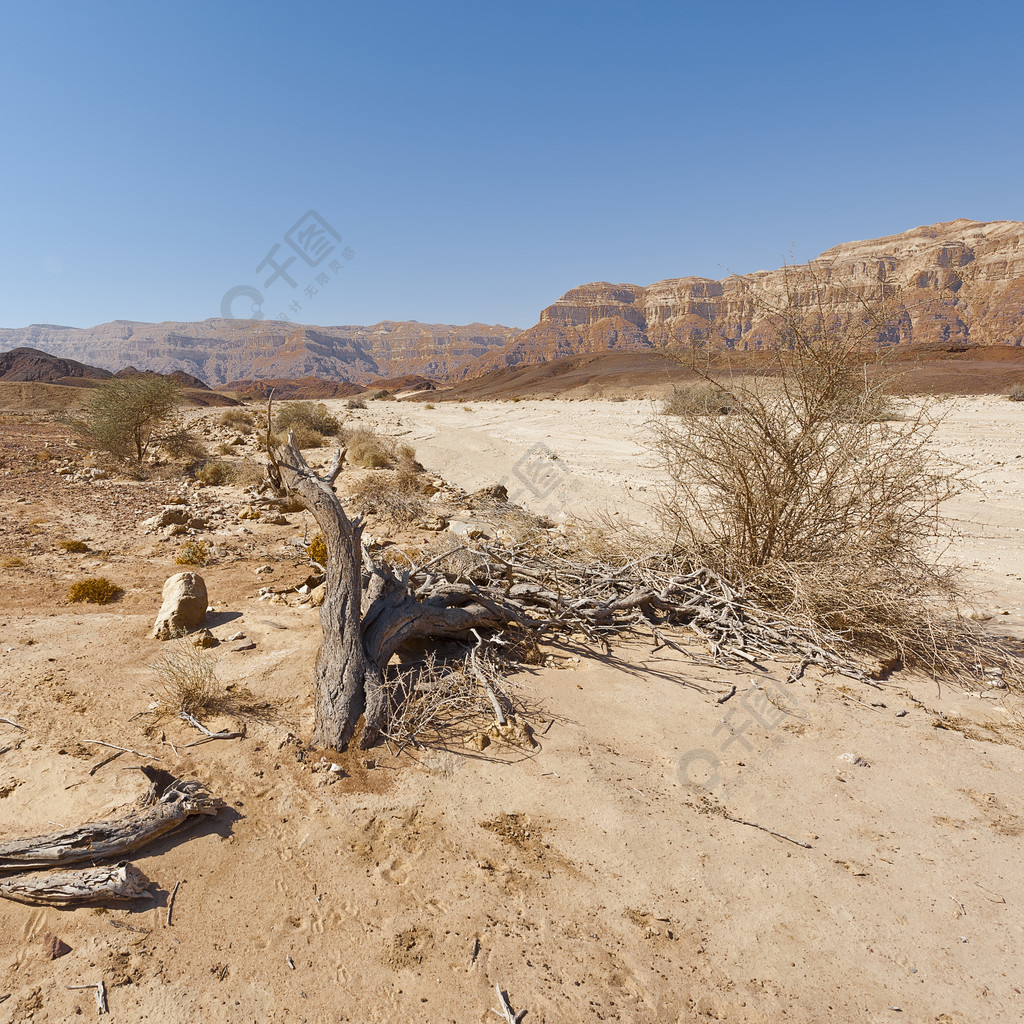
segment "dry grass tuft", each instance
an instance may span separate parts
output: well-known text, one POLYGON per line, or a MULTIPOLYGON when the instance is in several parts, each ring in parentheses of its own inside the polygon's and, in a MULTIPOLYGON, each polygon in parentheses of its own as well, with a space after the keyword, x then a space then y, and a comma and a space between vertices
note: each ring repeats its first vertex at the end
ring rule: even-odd
POLYGON ((66 539, 58 542, 58 546, 66 552, 71 553, 85 553, 90 550, 89 546, 83 541, 75 539, 66 539))
POLYGON ((204 649, 196 647, 186 636, 173 641, 173 647, 154 667, 158 680, 158 711, 163 714, 177 715, 185 713, 201 720, 203 716, 219 711, 224 698, 216 673, 216 662, 204 649))
POLYGON ((77 581, 70 586, 67 593, 67 601, 74 603, 82 602, 100 604, 107 604, 123 593, 123 589, 104 577, 84 579, 77 581))
POLYGON ((1013 386, 1010 390, 1007 395, 1008 400, 1015 402, 1024 402, 1024 382, 1013 386))

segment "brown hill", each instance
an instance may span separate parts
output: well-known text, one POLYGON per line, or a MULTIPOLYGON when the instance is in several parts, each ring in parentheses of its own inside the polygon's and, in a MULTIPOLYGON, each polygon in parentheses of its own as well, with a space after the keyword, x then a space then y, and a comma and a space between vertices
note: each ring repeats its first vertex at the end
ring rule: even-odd
POLYGON ((35 348, 21 347, 5 352, 0 352, 0 381, 9 382, 64 383, 106 379, 112 376, 110 371, 78 362, 72 359, 60 358, 35 348))
POLYGON ((359 385, 344 381, 327 380, 314 377, 307 377, 294 380, 275 378, 264 380, 249 379, 229 382, 217 388, 217 392, 231 393, 243 396, 265 397, 273 391, 274 400, 287 399, 314 399, 318 400, 350 397, 364 393, 366 389, 359 385))
MULTIPOLYGON (((537 399, 558 398, 661 397, 674 385, 697 381, 698 375, 686 365, 650 349, 592 352, 546 361, 499 368, 459 382, 436 393, 413 396, 420 401, 537 399)), ((1024 381, 1024 346, 930 345, 900 347, 883 354, 879 362, 869 368, 869 373, 882 371, 893 375, 892 390, 904 394, 1003 394, 1024 381)), ((737 352, 724 351, 709 363, 711 372, 722 377, 762 372, 769 368, 769 353, 752 350, 737 352)))
POLYGON ((986 223, 957 219, 874 240, 846 243, 829 250, 806 265, 716 280, 694 277, 663 280, 649 286, 597 282, 572 289, 541 313, 539 323, 481 361, 484 370, 548 361, 586 352, 647 349, 686 344, 708 335, 713 324, 721 328, 733 350, 757 349, 764 340, 764 306, 784 303, 787 284, 812 276, 852 311, 857 301, 877 297, 882 283, 897 296, 892 328, 878 339, 882 345, 967 344, 1022 346, 1024 342, 1024 223, 1006 221, 986 223))
POLYGON ((0 348, 31 344, 63 357, 85 360, 113 369, 129 364, 160 373, 182 371, 212 386, 222 386, 230 381, 317 378, 368 383, 377 378, 417 374, 446 380, 462 374, 490 350, 502 347, 518 333, 518 329, 474 323, 460 326, 385 321, 371 326, 320 327, 273 321, 211 319, 192 323, 165 322, 158 324, 118 321, 85 329, 47 325, 0 330, 0 348))

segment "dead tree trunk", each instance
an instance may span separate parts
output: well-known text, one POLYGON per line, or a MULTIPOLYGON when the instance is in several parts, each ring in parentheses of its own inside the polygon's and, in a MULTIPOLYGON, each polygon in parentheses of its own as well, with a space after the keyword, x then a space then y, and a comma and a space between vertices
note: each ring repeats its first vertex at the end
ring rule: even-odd
POLYGON ((344 751, 353 738, 360 716, 365 716, 360 745, 365 748, 376 744, 387 721, 388 705, 385 672, 388 662, 401 645, 417 638, 466 639, 474 629, 500 628, 511 623, 525 624, 531 621, 520 606, 501 597, 481 594, 476 588, 434 579, 413 593, 407 573, 398 578, 387 565, 373 565, 362 549, 363 517, 349 518, 332 488, 344 462, 344 451, 339 449, 329 470, 321 477, 308 466, 291 433, 288 444, 270 451, 269 479, 277 491, 300 497, 315 519, 327 546, 325 597, 320 610, 322 638, 314 669, 314 745, 344 751), (364 592, 364 560, 368 581, 364 592))

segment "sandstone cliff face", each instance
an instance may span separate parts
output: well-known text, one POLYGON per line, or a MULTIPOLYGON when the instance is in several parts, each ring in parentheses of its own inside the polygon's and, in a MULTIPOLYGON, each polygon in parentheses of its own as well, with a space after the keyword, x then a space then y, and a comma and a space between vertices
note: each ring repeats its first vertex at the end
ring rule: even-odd
POLYGON ((828 250, 810 264, 720 280, 691 277, 665 280, 645 287, 601 282, 574 288, 542 312, 538 324, 483 360, 480 370, 545 361, 563 356, 606 349, 634 349, 686 344, 709 335, 712 324, 727 345, 740 350, 759 347, 766 338, 764 307, 785 305, 787 284, 796 286, 797 305, 810 299, 799 279, 809 272, 851 313, 857 300, 877 298, 882 284, 897 295, 892 325, 879 339, 880 344, 974 343, 1024 345, 1024 223, 956 220, 873 240, 847 243, 828 250))
POLYGON ((115 370, 128 364, 162 373, 185 372, 214 387, 234 380, 313 377, 367 383, 379 377, 394 377, 414 373, 440 378, 454 377, 491 350, 502 347, 519 332, 514 328, 477 324, 462 326, 421 324, 414 322, 384 322, 367 327, 311 327, 276 321, 213 319, 194 323, 167 322, 159 324, 118 321, 86 329, 37 324, 23 329, 0 329, 0 350, 28 344, 60 357, 77 359, 115 370))

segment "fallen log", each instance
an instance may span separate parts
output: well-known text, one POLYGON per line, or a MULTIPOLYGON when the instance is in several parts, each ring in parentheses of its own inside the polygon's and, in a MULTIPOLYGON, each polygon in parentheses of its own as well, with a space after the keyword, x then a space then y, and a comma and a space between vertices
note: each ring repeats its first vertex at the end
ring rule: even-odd
POLYGON ((217 803, 197 780, 174 780, 147 796, 144 805, 117 819, 91 823, 38 836, 0 842, 0 871, 50 867, 109 858, 118 858, 178 828, 192 816, 217 814, 217 803))
POLYGON ((115 865, 62 872, 54 872, 9 876, 0 880, 0 897, 23 902, 56 905, 102 900, 128 900, 151 896, 147 889, 151 883, 141 871, 130 863, 123 861, 115 865))

